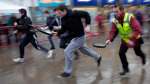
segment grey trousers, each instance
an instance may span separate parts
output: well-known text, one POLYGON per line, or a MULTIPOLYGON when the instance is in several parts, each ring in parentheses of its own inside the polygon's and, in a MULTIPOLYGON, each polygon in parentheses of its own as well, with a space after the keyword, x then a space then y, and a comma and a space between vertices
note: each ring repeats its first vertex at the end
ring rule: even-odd
POLYGON ((64 51, 65 55, 65 63, 64 72, 68 73, 72 73, 73 59, 73 52, 78 49, 83 53, 86 55, 91 57, 95 59, 96 62, 99 58, 101 56, 92 49, 87 47, 85 40, 85 37, 83 36, 80 37, 77 37, 72 39, 68 46, 66 47, 64 51))

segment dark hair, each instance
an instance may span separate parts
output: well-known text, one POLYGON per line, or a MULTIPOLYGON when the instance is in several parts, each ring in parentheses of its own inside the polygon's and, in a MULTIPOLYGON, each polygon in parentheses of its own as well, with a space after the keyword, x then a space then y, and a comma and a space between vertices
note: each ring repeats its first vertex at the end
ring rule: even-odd
POLYGON ((122 11, 124 10, 124 7, 122 6, 118 6, 119 10, 122 11))
POLYGON ((115 8, 117 8, 117 5, 112 6, 115 8))
POLYGON ((47 10, 44 11, 45 14, 49 14, 49 11, 47 10))
POLYGON ((63 5, 61 5, 57 7, 54 9, 54 11, 61 10, 61 11, 68 10, 67 6, 63 5))
POLYGON ((27 15, 27 13, 26 9, 21 8, 20 10, 19 8, 19 12, 22 14, 27 15))

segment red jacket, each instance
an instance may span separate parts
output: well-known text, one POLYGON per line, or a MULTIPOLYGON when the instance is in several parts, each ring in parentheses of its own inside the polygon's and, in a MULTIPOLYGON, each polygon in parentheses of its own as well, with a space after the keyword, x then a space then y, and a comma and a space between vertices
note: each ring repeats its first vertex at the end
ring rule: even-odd
MULTIPOLYGON (((131 17, 130 24, 133 31, 132 36, 130 40, 134 42, 134 44, 136 44, 138 40, 138 36, 142 34, 142 32, 141 27, 139 23, 136 19, 135 17, 131 17)), ((118 32, 116 25, 113 23, 112 22, 112 26, 108 39, 111 41, 113 41, 116 36, 117 36, 118 32)), ((123 13, 119 18, 119 20, 118 18, 119 23, 123 24, 123 21, 125 13, 123 13)), ((122 43, 124 43, 128 45, 129 44, 125 43, 122 39, 122 43)))

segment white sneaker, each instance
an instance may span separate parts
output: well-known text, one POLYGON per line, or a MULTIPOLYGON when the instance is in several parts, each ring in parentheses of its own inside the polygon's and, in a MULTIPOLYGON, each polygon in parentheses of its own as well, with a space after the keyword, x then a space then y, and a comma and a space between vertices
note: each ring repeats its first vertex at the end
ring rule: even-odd
POLYGON ((52 58, 53 57, 54 51, 53 50, 49 50, 47 58, 52 58))
POLYGON ((18 63, 23 63, 24 62, 24 58, 16 58, 12 60, 15 62, 18 63))
POLYGON ((148 67, 149 63, 148 60, 145 65, 142 66, 143 69, 148 67))

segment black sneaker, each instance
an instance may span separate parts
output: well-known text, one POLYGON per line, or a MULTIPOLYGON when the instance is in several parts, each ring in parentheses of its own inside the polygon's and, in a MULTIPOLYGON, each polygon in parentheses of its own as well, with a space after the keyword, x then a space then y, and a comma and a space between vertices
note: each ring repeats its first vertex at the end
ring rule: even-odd
POLYGON ((146 58, 144 58, 146 57, 142 58, 142 64, 145 65, 146 63, 146 58))
POLYGON ((56 47, 51 47, 50 50, 54 50, 55 48, 56 47))
POLYGON ((71 74, 69 73, 64 72, 57 77, 62 78, 67 78, 71 76, 71 74))
POLYGON ((99 67, 100 66, 102 57, 99 57, 98 61, 97 59, 97 66, 99 67))
POLYGON ((120 75, 123 76, 127 74, 128 72, 129 74, 129 70, 125 70, 122 72, 120 72, 120 75))

